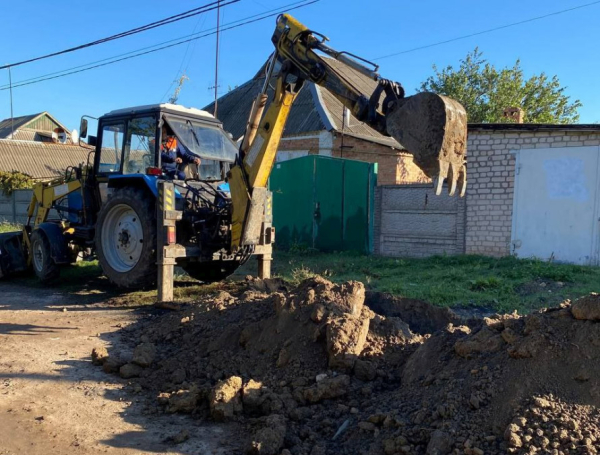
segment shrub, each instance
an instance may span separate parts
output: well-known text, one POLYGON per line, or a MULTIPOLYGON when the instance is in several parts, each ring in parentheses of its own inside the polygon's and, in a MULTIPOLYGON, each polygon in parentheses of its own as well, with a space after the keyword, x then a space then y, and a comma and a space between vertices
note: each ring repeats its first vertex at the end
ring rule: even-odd
POLYGON ((34 183, 34 179, 30 175, 16 171, 0 171, 0 189, 4 195, 10 196, 14 190, 19 189, 28 189, 32 188, 34 183))

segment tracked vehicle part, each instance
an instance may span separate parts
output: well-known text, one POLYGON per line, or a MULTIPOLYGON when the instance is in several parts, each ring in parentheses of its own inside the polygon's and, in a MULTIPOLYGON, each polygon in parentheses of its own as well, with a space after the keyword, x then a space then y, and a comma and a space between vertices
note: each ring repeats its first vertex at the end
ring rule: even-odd
POLYGON ((443 180, 447 178, 450 196, 454 194, 458 185, 460 196, 464 195, 466 183, 466 172, 465 161, 467 134, 467 117, 466 112, 462 105, 453 99, 432 93, 424 92, 391 102, 387 109, 386 122, 387 133, 393 137, 405 147, 414 157, 415 164, 419 166, 427 176, 434 180, 437 196, 441 193, 443 180))

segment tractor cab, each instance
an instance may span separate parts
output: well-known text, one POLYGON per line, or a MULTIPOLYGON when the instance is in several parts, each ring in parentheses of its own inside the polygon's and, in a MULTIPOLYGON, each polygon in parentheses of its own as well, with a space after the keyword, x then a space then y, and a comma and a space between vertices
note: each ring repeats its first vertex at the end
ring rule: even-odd
MULTIPOLYGON (((125 183, 116 181, 127 177, 151 181, 158 177, 173 178, 172 173, 166 172, 168 164, 163 161, 167 138, 176 138, 179 147, 186 155, 200 158, 201 162, 198 166, 183 162, 178 164, 178 174, 195 180, 216 182, 224 180, 231 164, 236 160, 237 148, 235 144, 223 129, 221 123, 210 114, 201 110, 170 104, 158 104, 116 110, 109 112, 98 119, 98 136, 89 136, 88 145, 95 145, 94 173, 99 183, 109 183, 108 187, 117 187, 125 183)), ((81 138, 87 137, 87 119, 82 117, 81 138)))
MULTIPOLYGON (((98 119, 98 136, 88 138, 88 144, 95 147, 92 177, 88 186, 93 194, 95 220, 92 227, 96 254, 104 273, 117 285, 127 287, 132 281, 143 287, 156 281, 156 235, 159 179, 173 180, 175 197, 174 208, 182 214, 176 225, 177 237, 175 242, 187 252, 176 262, 192 276, 205 280, 211 277, 215 279, 229 273, 237 267, 241 259, 229 252, 231 215, 230 210, 231 199, 229 189, 225 181, 230 168, 236 160, 237 148, 218 120, 208 113, 200 110, 171 104, 158 104, 111 111, 98 119)), ((82 118, 80 138, 87 137, 87 118, 82 118)))

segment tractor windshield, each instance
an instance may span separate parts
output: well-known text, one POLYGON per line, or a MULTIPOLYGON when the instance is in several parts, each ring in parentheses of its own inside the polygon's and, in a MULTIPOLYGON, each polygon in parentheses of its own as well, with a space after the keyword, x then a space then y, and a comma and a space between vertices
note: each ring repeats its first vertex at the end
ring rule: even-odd
POLYGON ((237 152, 237 147, 233 142, 220 127, 175 117, 165 116, 167 122, 177 137, 189 152, 200 157, 223 162, 234 162, 237 152))

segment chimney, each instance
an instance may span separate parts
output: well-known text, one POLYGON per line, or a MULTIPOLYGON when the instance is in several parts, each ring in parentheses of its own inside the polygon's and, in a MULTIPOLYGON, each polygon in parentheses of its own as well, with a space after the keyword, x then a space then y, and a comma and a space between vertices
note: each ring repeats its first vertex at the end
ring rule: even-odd
POLYGON ((522 109, 517 107, 509 107, 504 109, 503 114, 504 118, 509 119, 514 123, 518 123, 521 124, 523 123, 524 113, 522 109))

